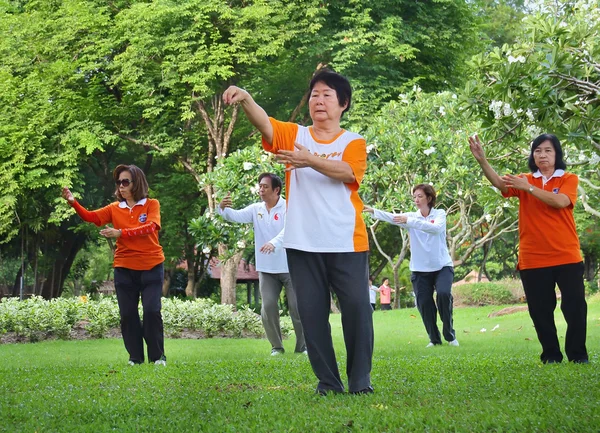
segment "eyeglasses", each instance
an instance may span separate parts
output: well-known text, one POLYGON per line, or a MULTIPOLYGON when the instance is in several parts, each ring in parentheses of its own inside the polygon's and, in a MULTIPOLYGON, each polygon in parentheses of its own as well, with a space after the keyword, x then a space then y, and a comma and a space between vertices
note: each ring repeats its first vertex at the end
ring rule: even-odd
POLYGON ((127 179, 124 179, 120 180, 116 180, 116 185, 119 186, 127 187, 131 184, 131 180, 127 179))

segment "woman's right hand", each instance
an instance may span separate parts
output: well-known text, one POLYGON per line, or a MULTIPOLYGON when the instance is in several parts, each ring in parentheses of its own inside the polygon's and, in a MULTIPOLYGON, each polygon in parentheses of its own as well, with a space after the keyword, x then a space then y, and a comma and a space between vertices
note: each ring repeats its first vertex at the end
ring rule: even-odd
POLYGON ((486 160, 485 153, 482 146, 479 138, 477 134, 476 134, 469 138, 470 150, 477 161, 484 161, 486 160))
POLYGON ((66 187, 63 187, 62 193, 62 197, 66 200, 71 204, 74 203, 75 199, 73 195, 70 190, 66 187))
POLYGON ((249 93, 245 90, 236 86, 229 86, 223 94, 223 100, 226 104, 230 105, 241 102, 250 97, 249 93))
POLYGON ((363 210, 363 212, 367 212, 372 214, 374 213, 374 209, 368 206, 364 205, 363 210))

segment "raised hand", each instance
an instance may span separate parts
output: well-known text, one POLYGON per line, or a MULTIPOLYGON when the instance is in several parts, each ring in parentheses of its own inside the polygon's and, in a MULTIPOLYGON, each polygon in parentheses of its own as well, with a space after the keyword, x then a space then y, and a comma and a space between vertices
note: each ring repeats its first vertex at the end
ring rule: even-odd
POLYGON ((228 192, 227 194, 220 203, 219 205, 221 209, 222 210, 223 210, 227 207, 232 207, 232 202, 230 194, 232 193, 228 192))
POLYGON ((246 99, 250 97, 249 93, 245 90, 236 86, 229 86, 223 94, 223 100, 226 104, 230 105, 241 102, 246 99))
POLYGON ((73 195, 70 190, 66 187, 63 187, 62 192, 62 197, 70 203, 72 203, 76 200, 75 199, 73 195))
POLYGON ((469 137, 469 141, 470 149, 473 155, 477 161, 483 161, 486 159, 484 150, 477 134, 476 134, 471 137, 469 137))

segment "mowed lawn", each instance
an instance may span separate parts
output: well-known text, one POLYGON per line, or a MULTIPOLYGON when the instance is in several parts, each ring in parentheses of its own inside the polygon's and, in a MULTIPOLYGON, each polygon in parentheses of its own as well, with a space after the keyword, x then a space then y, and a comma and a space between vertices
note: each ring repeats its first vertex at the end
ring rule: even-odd
MULTIPOLYGON (((375 349, 372 379, 376 394, 366 396, 334 395, 323 397, 314 394, 316 381, 306 356, 293 353, 294 339, 286 340, 286 355, 271 358, 267 340, 246 339, 166 340, 167 367, 148 365, 129 367, 121 339, 77 341, 50 341, 32 344, 0 344, 0 431, 13 432, 151 432, 357 432, 440 431, 591 432, 600 430, 600 297, 589 298, 588 335, 589 365, 542 365, 539 361, 540 347, 527 312, 492 318, 488 314, 502 307, 455 308, 455 326, 460 347, 444 346, 426 349, 427 339, 420 317, 415 309, 375 312, 375 349)), ((331 315, 331 325, 341 370, 345 371, 345 354, 339 315, 331 315)), ((562 343, 566 326, 557 307, 557 323, 562 343)))

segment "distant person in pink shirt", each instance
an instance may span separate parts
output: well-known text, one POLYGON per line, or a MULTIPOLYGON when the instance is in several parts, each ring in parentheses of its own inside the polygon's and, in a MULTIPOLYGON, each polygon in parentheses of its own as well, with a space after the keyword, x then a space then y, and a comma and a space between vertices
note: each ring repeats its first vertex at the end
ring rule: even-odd
POLYGON ((389 280, 386 276, 382 281, 382 284, 379 289, 380 297, 380 302, 381 310, 391 310, 391 293, 396 291, 389 286, 389 280))

